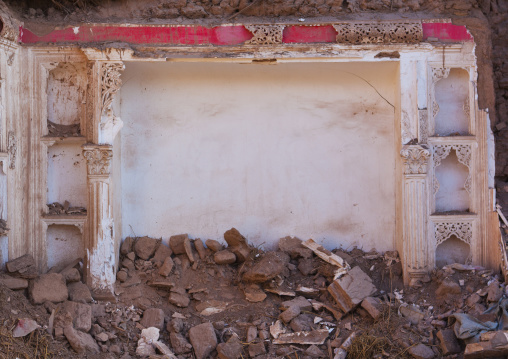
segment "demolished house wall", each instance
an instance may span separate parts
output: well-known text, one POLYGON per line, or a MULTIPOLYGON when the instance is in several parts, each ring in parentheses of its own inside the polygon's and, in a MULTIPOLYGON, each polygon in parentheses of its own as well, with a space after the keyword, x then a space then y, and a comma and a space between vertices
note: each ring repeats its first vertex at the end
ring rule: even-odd
POLYGON ((122 171, 123 189, 122 204, 123 236, 138 234, 166 240, 174 233, 187 233, 191 236, 221 240, 223 232, 234 223, 253 244, 270 248, 286 235, 315 239, 327 246, 374 248, 385 251, 395 249, 395 207, 396 191, 395 156, 397 152, 394 132, 397 125, 395 102, 398 78, 397 62, 355 63, 296 62, 271 65, 235 63, 127 63, 122 76, 123 85, 118 95, 124 127, 119 135, 122 139, 122 171))
MULTIPOLYGON (((439 31, 427 36, 425 41, 415 46, 367 45, 360 43, 341 45, 337 33, 342 25, 327 25, 323 26, 340 44, 294 46, 279 42, 290 33, 283 25, 259 26, 234 26, 245 38, 231 48, 209 45, 198 47, 155 49, 142 38, 135 46, 114 44, 120 51, 90 49, 85 39, 93 31, 81 26, 68 27, 70 37, 62 37, 61 48, 54 47, 59 31, 41 31, 31 24, 30 13, 25 17, 28 27, 23 28, 21 51, 16 43, 7 44, 24 55, 13 59, 8 77, 15 73, 16 65, 23 69, 23 81, 14 83, 13 101, 20 101, 25 106, 20 110, 9 107, 8 111, 22 111, 24 120, 11 127, 19 144, 11 149, 22 149, 26 170, 13 172, 10 187, 17 196, 9 196, 9 211, 14 227, 9 243, 9 258, 29 252, 36 255, 40 268, 47 268, 49 261, 46 245, 48 227, 64 225, 76 227, 82 233, 91 280, 101 284, 114 282, 119 242, 128 235, 144 235, 143 226, 128 226, 139 210, 129 200, 139 201, 143 196, 134 195, 126 184, 135 183, 120 161, 129 161, 125 137, 128 128, 121 129, 120 115, 128 125, 131 120, 120 93, 115 111, 110 109, 115 93, 122 87, 117 82, 123 63, 128 65, 124 75, 129 73, 129 61, 147 61, 186 57, 192 60, 217 57, 263 60, 302 57, 322 59, 316 62, 342 57, 342 61, 373 61, 376 54, 383 54, 399 64, 401 91, 393 103, 398 110, 393 118, 398 133, 392 143, 395 179, 395 208, 393 212, 395 246, 377 249, 397 248, 402 255, 406 271, 419 275, 433 267, 437 258, 436 247, 454 242, 448 239, 455 237, 470 247, 470 253, 465 261, 496 266, 495 244, 488 242, 487 212, 493 210, 492 193, 488 191, 486 143, 488 116, 477 109, 493 108, 490 85, 488 55, 489 38, 485 18, 470 6, 463 9, 449 8, 457 16, 475 15, 470 18, 457 18, 455 22, 468 24, 471 31, 478 37, 474 48, 467 36, 451 44, 443 43, 439 31), (86 214, 60 217, 51 216, 47 211, 46 191, 49 184, 47 151, 61 142, 84 149, 87 174, 87 197, 86 214), (55 93, 46 91, 50 72, 67 63, 75 64, 87 78, 85 115, 81 115, 79 136, 49 138, 47 97, 55 93), (463 90, 457 103, 464 103, 447 113, 460 114, 462 120, 441 129, 439 120, 446 115, 450 101, 441 97, 438 88, 455 79, 457 73, 467 77, 468 89, 465 103, 463 90), (456 206, 450 204, 448 199, 457 196, 448 194, 442 207, 439 202, 446 188, 455 188, 465 199, 456 206), (16 97, 21 88, 30 94, 30 98, 16 97), (477 88, 476 59, 480 75, 477 88), (440 172, 446 168, 451 175, 442 176, 440 172), (24 199, 15 203, 13 197, 24 199)), ((153 213, 161 216, 155 235, 167 238, 177 231, 156 206, 153 213)), ((370 243, 354 238, 349 242, 343 237, 344 225, 340 227, 331 247, 361 243, 366 250, 370 243)), ((345 2, 329 14, 367 10, 374 4, 363 4, 359 8, 345 2)), ((279 233, 260 233, 258 243, 268 240, 277 241, 279 233)), ((224 228, 195 234, 201 237, 218 237, 224 228)), ((265 7, 252 4, 251 8, 266 15, 274 15, 265 7)), ((98 19, 105 14, 102 8, 90 17, 98 19)), ((194 20, 179 18, 176 23, 192 24, 194 20)), ((427 18, 432 14, 424 12, 413 16, 427 18)), ((12 58, 6 50, 5 65, 12 58)), ((168 41, 181 41, 175 34, 168 41)), ((212 217, 204 218, 202 222, 214 222, 212 217)), ((312 15, 302 7, 300 14, 312 15)), ((182 171, 192 169, 186 166, 179 166, 182 171)), ((224 37, 217 41, 227 41, 232 38, 224 37)), ((288 229, 279 236, 291 234, 288 229)), ((165 146, 178 146, 168 141, 165 146)), ((182 38, 187 42, 191 35, 182 38)), ((193 31, 191 26, 184 31, 193 31)))

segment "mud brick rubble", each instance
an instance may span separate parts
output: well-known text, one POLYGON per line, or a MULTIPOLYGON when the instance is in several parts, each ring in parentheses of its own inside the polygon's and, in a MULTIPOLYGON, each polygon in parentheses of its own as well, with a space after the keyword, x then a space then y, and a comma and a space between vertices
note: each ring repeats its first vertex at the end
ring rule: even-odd
MULTIPOLYGON (((120 266, 114 291, 109 297, 102 293, 93 293, 82 281, 82 260, 78 259, 63 268, 52 268, 45 274, 37 273, 33 257, 26 255, 8 262, 0 278, 0 298, 5 304, 0 311, 0 321, 11 324, 0 330, 0 336, 8 334, 26 344, 36 332, 60 347, 57 357, 128 358, 338 358, 492 358, 508 356, 508 303, 505 285, 493 271, 461 264, 451 264, 435 271, 411 288, 403 287, 401 263, 396 252, 328 251, 312 240, 304 241, 290 237, 280 239, 278 250, 265 252, 248 244, 247 239, 233 228, 224 234, 225 246, 214 240, 190 239, 187 234, 171 236, 168 246, 153 237, 127 238, 120 247, 120 266)), ((0 352, 6 350, 0 343, 0 352)))

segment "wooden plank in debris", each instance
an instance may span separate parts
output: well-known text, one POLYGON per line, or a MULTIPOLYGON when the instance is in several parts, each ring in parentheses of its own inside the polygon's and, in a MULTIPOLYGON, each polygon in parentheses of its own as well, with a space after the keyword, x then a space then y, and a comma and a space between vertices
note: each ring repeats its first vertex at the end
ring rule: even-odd
POLYGON ((273 344, 290 344, 319 345, 323 344, 328 337, 329 333, 327 329, 319 329, 321 330, 308 331, 304 331, 292 333, 284 334, 280 334, 277 339, 274 339, 273 344))
POLYGON ((314 239, 310 239, 302 243, 302 245, 310 249, 319 257, 325 261, 333 265, 337 266, 341 268, 348 269, 349 265, 339 256, 334 254, 312 240, 314 239))
POLYGON ((467 344, 464 354, 464 359, 469 359, 492 358, 503 357, 508 356, 508 345, 494 347, 490 341, 485 341, 487 342, 482 342, 467 344))

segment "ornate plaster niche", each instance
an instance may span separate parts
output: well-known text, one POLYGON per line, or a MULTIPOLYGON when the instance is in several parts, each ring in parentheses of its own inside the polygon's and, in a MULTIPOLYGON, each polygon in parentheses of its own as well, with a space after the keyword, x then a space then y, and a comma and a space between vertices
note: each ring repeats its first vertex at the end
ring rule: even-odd
POLYGON ((85 64, 79 63, 61 62, 54 68, 49 70, 47 84, 47 105, 48 127, 48 135, 54 137, 68 137, 79 136, 81 133, 81 120, 84 116, 84 109, 86 85, 87 84, 85 64))
POLYGON ((76 226, 72 225, 64 225, 57 224, 53 225, 49 225, 47 231, 47 239, 46 243, 48 256, 47 257, 47 267, 50 268, 56 266, 61 267, 78 258, 84 258, 85 252, 85 248, 84 243, 80 229, 76 226))
POLYGON ((437 268, 441 268, 446 265, 455 263, 466 264, 470 262, 470 256, 471 252, 470 245, 456 236, 452 235, 436 246, 436 255, 435 264, 437 268))
POLYGON ((441 79, 436 82, 434 90, 435 101, 434 105, 435 123, 435 135, 442 136, 469 135, 470 131, 470 109, 469 84, 469 74, 466 70, 458 68, 451 68, 442 73, 441 79))

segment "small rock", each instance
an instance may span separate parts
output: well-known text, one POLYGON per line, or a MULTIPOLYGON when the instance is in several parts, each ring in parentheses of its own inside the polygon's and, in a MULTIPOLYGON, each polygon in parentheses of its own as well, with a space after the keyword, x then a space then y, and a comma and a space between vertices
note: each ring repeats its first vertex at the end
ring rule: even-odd
POLYGON ((230 251, 228 250, 223 250, 216 252, 214 255, 214 259, 215 263, 220 265, 231 264, 236 262, 236 255, 230 251))
POLYGON ((174 266, 174 262, 170 256, 166 257, 162 265, 159 270, 159 274, 166 277, 169 276, 174 266))
POLYGON ((251 343, 248 348, 248 351, 251 358, 255 357, 256 356, 261 355, 266 353, 266 349, 264 344, 263 342, 260 342, 256 343, 251 343))
POLYGON ((468 297, 466 301, 466 305, 469 307, 474 307, 475 305, 476 304, 480 302, 481 298, 477 293, 473 293, 468 297))
POLYGON ((90 305, 71 301, 67 301, 62 304, 62 311, 65 311, 69 313, 72 319, 72 322, 75 329, 85 332, 87 332, 91 329, 92 321, 92 310, 90 305))
POLYGON ((349 312, 359 304, 367 297, 372 296, 377 290, 370 277, 357 266, 347 272, 345 275, 331 283, 328 290, 337 303, 340 309, 345 313, 349 312))
POLYGON ((144 311, 143 316, 140 322, 141 325, 146 328, 150 327, 154 327, 159 329, 162 330, 164 326, 164 312, 162 309, 156 308, 151 308, 144 311))
POLYGON ((408 319, 410 323, 417 326, 424 317, 424 314, 418 310, 419 309, 414 306, 410 305, 406 306, 400 306, 399 309, 400 313, 407 319, 408 319))
POLYGON ((201 260, 205 259, 206 257, 206 250, 203 243, 201 239, 198 238, 193 241, 193 242, 197 252, 201 260))
POLYGON ((73 268, 68 268, 61 272, 66 282, 66 283, 70 283, 77 282, 81 281, 81 276, 77 268, 71 267, 73 268))
POLYGON ((311 345, 305 352, 305 354, 313 358, 325 358, 326 356, 324 352, 315 345, 311 345))
POLYGON ((383 309, 383 305, 381 301, 377 298, 371 297, 367 297, 362 301, 361 306, 369 313, 372 318, 376 320, 381 316, 383 309))
POLYGON ((103 333, 100 333, 96 335, 95 336, 96 340, 100 341, 101 342, 107 342, 109 339, 109 337, 107 333, 105 332, 101 332, 103 333))
POLYGON ((64 328, 64 334, 72 348, 78 353, 80 354, 85 352, 89 352, 95 354, 99 354, 99 347, 92 337, 92 336, 86 333, 76 330, 72 326, 68 326, 64 328))
POLYGON ((454 333, 453 329, 446 329, 438 331, 437 335, 440 342, 441 349, 444 355, 454 354, 459 353, 462 351, 457 339, 454 333))
POLYGON ((289 262, 289 257, 286 253, 280 252, 268 252, 250 269, 243 275, 243 280, 246 282, 258 283, 262 283, 272 279, 283 271, 286 267, 289 262))
POLYGON ((224 233, 224 238, 228 245, 228 249, 236 255, 237 261, 241 263, 246 261, 250 254, 250 249, 244 236, 240 234, 240 232, 234 228, 232 228, 224 233))
POLYGON ((501 287, 500 289, 499 282, 495 280, 488 286, 487 291, 487 301, 490 302, 498 302, 501 298, 503 295, 503 291, 501 287))
POLYGON ((154 253, 159 243, 160 242, 156 239, 145 236, 138 239, 134 245, 134 251, 136 255, 140 258, 144 260, 148 260, 154 253))
POLYGON ((236 336, 232 336, 226 343, 220 343, 217 347, 218 359, 236 359, 240 358, 243 350, 243 345, 236 336))
POLYGON ((24 289, 28 287, 28 280, 21 278, 17 278, 5 275, 5 276, 0 277, 0 285, 2 285, 12 290, 15 290, 24 289))
POLYGON ((133 238, 131 237, 126 237, 124 241, 122 243, 120 248, 120 252, 122 255, 126 255, 128 253, 132 251, 133 238))
POLYGON ((217 252, 221 250, 222 250, 223 246, 217 241, 215 240, 209 239, 205 241, 205 245, 213 252, 217 252))
POLYGON ((302 242, 299 238, 287 236, 279 240, 278 246, 280 250, 289 254, 292 259, 295 259, 300 257, 307 258, 311 258, 313 251, 303 246, 302 242))
POLYGON ((117 354, 118 355, 122 353, 122 351, 119 345, 114 344, 109 347, 109 352, 113 354, 117 354))
POLYGON ((409 354, 410 354, 416 359, 430 359, 435 358, 435 354, 433 350, 429 347, 423 344, 418 344, 409 348, 409 354))
POLYGON ((154 256, 151 260, 155 263, 163 263, 167 257, 171 256, 172 252, 170 248, 162 243, 160 243, 155 252, 154 256))
POLYGON ((286 301, 282 302, 281 306, 284 310, 289 308, 292 307, 296 307, 300 309, 302 311, 312 311, 312 304, 305 298, 301 296, 298 296, 291 300, 286 301))
POLYGON ((128 275, 126 271, 122 270, 120 270, 119 272, 118 270, 117 276, 117 280, 121 282, 125 282, 127 279, 128 275))
POLYGON ((69 295, 70 300, 75 302, 88 303, 92 302, 92 298, 91 293, 88 287, 88 286, 81 282, 76 282, 68 285, 68 289, 69 295))
POLYGON ((179 355, 182 354, 190 353, 192 349, 192 346, 183 335, 179 334, 180 333, 171 332, 170 334, 170 338, 171 346, 175 352, 175 353, 179 355))
POLYGON ((210 323, 205 323, 192 327, 189 331, 189 335, 190 341, 194 349, 195 354, 197 359, 205 359, 217 346, 217 338, 214 329, 213 325, 210 323))
POLYGON ((172 304, 179 307, 188 307, 190 300, 187 294, 178 293, 174 291, 170 292, 168 300, 172 304))
POLYGON ((265 300, 267 296, 265 292, 263 291, 259 285, 255 284, 249 284, 251 285, 247 285, 244 289, 244 293, 247 301, 255 303, 257 302, 261 302, 265 300))
POLYGON ((13 331, 12 335, 14 338, 23 337, 31 333, 35 330, 41 327, 33 319, 27 318, 22 318, 24 319, 19 319, 17 324, 13 331))
POLYGON ((313 323, 313 316, 309 314, 300 314, 300 315, 293 319, 290 324, 290 328, 295 332, 311 331, 313 328, 312 329, 313 323))
POLYGON ((68 299, 68 290, 64 278, 61 274, 55 273, 41 275, 29 284, 29 294, 31 299, 34 304, 42 304, 47 301, 54 302, 54 303, 61 302, 68 299))
POLYGON ((458 283, 457 283, 450 279, 445 279, 441 284, 436 290, 436 295, 439 297, 443 297, 449 295, 461 294, 461 289, 458 283))
POLYGON ((169 245, 174 254, 186 254, 185 243, 185 242, 189 240, 188 235, 189 234, 181 234, 177 235, 174 235, 170 237, 169 241, 169 245))
POLYGON ((314 265, 314 262, 312 258, 302 258, 301 260, 300 258, 298 265, 298 269, 302 275, 307 276, 311 274, 316 269, 314 265))
POLYGON ((297 317, 300 313, 300 308, 295 306, 294 306, 287 309, 279 315, 279 317, 283 322, 287 324, 288 323, 293 319, 297 317))
POLYGON ((257 338, 258 332, 257 327, 255 326, 249 326, 247 330, 246 341, 249 343, 253 341, 257 338))
POLYGON ((16 272, 27 268, 34 267, 35 267, 35 262, 33 258, 30 254, 26 254, 13 260, 7 262, 6 264, 6 268, 8 272, 16 272))

